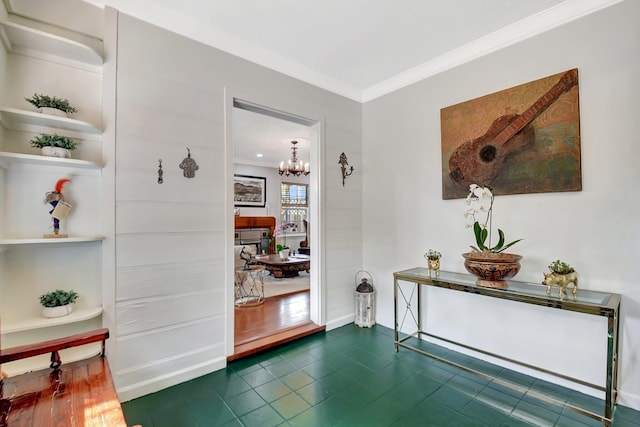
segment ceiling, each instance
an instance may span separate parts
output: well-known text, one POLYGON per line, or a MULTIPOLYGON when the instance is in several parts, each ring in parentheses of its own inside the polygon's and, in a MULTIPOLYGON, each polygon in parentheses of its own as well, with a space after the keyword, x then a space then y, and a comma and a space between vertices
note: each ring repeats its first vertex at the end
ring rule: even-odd
MULTIPOLYGON (((101 7, 108 5, 137 18, 162 27, 359 102, 365 102, 504 47, 614 4, 622 0, 134 0, 82 0, 87 3, 101 7)), ((290 155, 290 145, 282 140, 308 136, 309 129, 304 126, 236 109, 234 113, 234 143, 237 161, 259 163, 255 153, 263 151, 265 164, 278 163, 290 155)), ((3 0, 9 10, 45 21, 43 0, 3 0)), ((57 0, 58 4, 74 2, 78 0, 57 0)), ((308 155, 301 149, 301 157, 307 161, 308 155)), ((67 16, 57 16, 58 20, 71 18, 67 16)))
MULTIPOLYGON (((362 102, 369 100, 460 64, 613 4, 621 0, 134 0, 83 0, 98 6, 110 5, 128 14, 344 96, 362 102)), ((10 0, 14 2, 31 0, 10 0)))

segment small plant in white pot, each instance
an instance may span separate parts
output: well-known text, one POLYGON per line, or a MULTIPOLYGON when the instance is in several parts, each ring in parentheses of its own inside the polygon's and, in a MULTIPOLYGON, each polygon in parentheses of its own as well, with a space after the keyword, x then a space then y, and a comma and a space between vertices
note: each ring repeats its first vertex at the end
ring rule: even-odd
POLYGON ((54 157, 71 158, 71 155, 70 151, 77 148, 77 143, 72 139, 65 136, 46 134, 42 134, 31 139, 31 146, 35 148, 40 148, 43 155, 54 157))
POLYGON ((47 318, 61 317, 70 314, 72 311, 72 305, 77 299, 79 296, 74 290, 66 291, 57 289, 46 293, 39 297, 40 303, 43 307, 43 316, 47 318))
POLYGON ((66 117, 70 114, 77 112, 76 108, 71 106, 67 99, 35 93, 32 97, 24 99, 36 107, 40 113, 54 115, 62 117, 66 117))

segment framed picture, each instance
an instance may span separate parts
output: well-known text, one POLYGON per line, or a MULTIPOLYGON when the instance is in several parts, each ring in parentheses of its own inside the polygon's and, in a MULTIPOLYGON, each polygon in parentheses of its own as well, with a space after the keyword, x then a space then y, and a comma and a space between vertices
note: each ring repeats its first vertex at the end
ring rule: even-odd
POLYGON ((581 191, 581 150, 580 135, 578 69, 573 69, 537 80, 441 109, 443 199, 465 198, 468 193, 470 184, 475 183, 481 186, 491 185, 495 194, 516 194, 571 191, 581 191))
POLYGON ((234 175, 234 206, 239 207, 265 207, 266 201, 266 177, 261 177, 242 175, 234 175))

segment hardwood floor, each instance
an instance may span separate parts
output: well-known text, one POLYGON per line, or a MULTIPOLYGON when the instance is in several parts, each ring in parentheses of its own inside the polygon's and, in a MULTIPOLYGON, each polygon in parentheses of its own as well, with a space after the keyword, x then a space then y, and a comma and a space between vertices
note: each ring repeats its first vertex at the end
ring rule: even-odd
POLYGON ((309 311, 310 307, 310 294, 309 291, 267 298, 264 304, 252 307, 235 307, 235 345, 234 354, 228 358, 228 362, 311 334, 325 330, 325 326, 319 326, 310 321, 309 311))

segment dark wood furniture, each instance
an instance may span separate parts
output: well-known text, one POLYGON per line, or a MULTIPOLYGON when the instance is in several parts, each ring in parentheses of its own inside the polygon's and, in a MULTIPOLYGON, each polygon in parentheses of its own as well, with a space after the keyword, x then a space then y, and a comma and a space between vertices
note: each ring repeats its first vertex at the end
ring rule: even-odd
POLYGON ((256 263, 262 265, 276 278, 285 278, 298 276, 299 271, 306 271, 308 274, 310 267, 310 260, 308 256, 290 256, 288 260, 281 260, 280 255, 274 254, 266 256, 256 256, 256 263))
POLYGON ((21 427, 58 426, 82 426, 127 427, 111 375, 107 360, 104 354, 104 344, 109 335, 108 329, 99 329, 85 333, 39 343, 0 350, 0 364, 22 359, 42 354, 51 353, 51 368, 27 373, 4 379, 0 382, 0 426, 21 427), (100 341, 102 341, 102 354, 86 359, 62 365, 59 354, 60 350, 100 341))
MULTIPOLYGON (((271 216, 235 216, 235 229, 260 228, 269 228, 270 232, 270 236, 274 236, 275 229, 276 223, 276 218, 271 216)), ((275 253, 275 239, 273 239, 270 244, 269 253, 275 253)))

